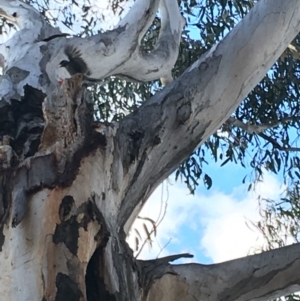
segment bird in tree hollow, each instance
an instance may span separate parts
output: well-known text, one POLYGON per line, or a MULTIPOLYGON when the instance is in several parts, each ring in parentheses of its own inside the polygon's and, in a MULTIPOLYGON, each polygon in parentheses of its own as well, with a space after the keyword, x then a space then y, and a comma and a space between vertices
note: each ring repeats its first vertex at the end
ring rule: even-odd
MULTIPOLYGON (((83 83, 88 84, 93 84, 100 83, 102 79, 98 79, 90 77, 91 73, 91 72, 88 67, 87 64, 82 57, 81 52, 73 46, 69 45, 67 45, 64 50, 64 54, 66 55, 66 59, 62 60, 59 65, 60 68, 64 68, 67 72, 69 76, 70 77, 71 77, 77 74, 82 74, 83 76, 83 83)), ((68 77, 65 73, 64 74, 59 80, 59 84, 63 84, 64 78, 68 77)))

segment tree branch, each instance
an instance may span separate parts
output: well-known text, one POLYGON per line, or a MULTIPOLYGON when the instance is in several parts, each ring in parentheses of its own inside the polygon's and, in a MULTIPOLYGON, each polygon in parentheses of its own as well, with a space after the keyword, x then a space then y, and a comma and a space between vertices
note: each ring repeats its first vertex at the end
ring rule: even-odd
POLYGON ((248 133, 251 134, 256 134, 273 145, 273 147, 279 150, 284 151, 300 151, 300 147, 288 147, 280 145, 277 141, 277 140, 263 133, 262 132, 268 129, 279 125, 282 123, 294 120, 296 118, 294 117, 288 117, 284 118, 271 122, 267 124, 261 125, 247 123, 243 123, 243 122, 233 117, 229 117, 226 123, 229 124, 233 125, 242 129, 248 133))
POLYGON ((290 0, 283 2, 279 0, 263 0, 258 2, 246 17, 217 45, 196 62, 179 78, 149 100, 136 112, 123 119, 120 123, 116 139, 116 152, 120 153, 121 161, 113 163, 113 170, 117 170, 117 166, 122 165, 122 171, 115 178, 114 188, 127 186, 120 204, 119 222, 121 226, 126 224, 125 231, 129 229, 132 222, 145 201, 160 182, 164 179, 203 142, 222 124, 228 119, 231 113, 262 78, 300 30, 300 4, 298 0, 290 0), (253 51, 254 44, 260 53, 253 51))
POLYGON ((170 268, 166 268, 165 275, 155 281, 151 287, 147 296, 148 300, 157 301, 155 300, 173 301, 182 300, 184 295, 185 300, 230 301, 251 301, 249 300, 261 301, 274 299, 299 291, 300 287, 300 275, 298 272, 300 268, 300 261, 299 257, 300 247, 300 243, 255 255, 242 258, 218 264, 210 265, 192 264, 176 265, 172 266, 173 273, 171 273, 170 268))
POLYGON ((279 150, 284 151, 300 151, 300 148, 298 147, 286 147, 281 145, 273 138, 263 133, 259 133, 258 135, 265 140, 272 144, 273 147, 279 150))
POLYGON ((260 125, 248 123, 245 123, 233 117, 229 117, 227 121, 225 122, 228 124, 233 125, 240 128, 250 134, 254 134, 255 133, 257 134, 267 129, 275 126, 279 124, 275 124, 269 125, 271 124, 264 125, 260 125))
POLYGON ((150 81, 159 78, 163 78, 163 82, 166 84, 172 81, 172 76, 171 71, 177 59, 178 55, 182 29, 185 24, 185 19, 181 16, 178 5, 172 0, 160 0, 161 25, 160 34, 156 45, 153 51, 149 52, 144 52, 139 46, 132 55, 135 58, 124 63, 123 71, 116 75, 128 77, 137 81, 150 81))
MULTIPOLYGON (((54 39, 45 39, 40 43, 32 43, 36 40, 29 39, 30 44, 25 38, 20 42, 18 34, 2 46, 1 59, 5 66, 6 71, 1 81, 1 89, 0 97, 8 99, 25 94, 22 87, 27 84, 48 94, 55 88, 60 80, 71 77, 71 73, 65 68, 61 66, 61 62, 71 60, 65 52, 68 48, 73 50, 73 55, 82 60, 87 67, 81 72, 90 78, 99 80, 112 75, 120 76, 139 81, 151 81, 162 77, 167 81, 171 80, 171 70, 177 58, 182 28, 184 24, 184 20, 179 11, 177 0, 137 0, 130 11, 114 30, 86 38, 67 38, 61 35, 54 39), (149 53, 143 53, 140 42, 155 17, 159 3, 162 17, 162 25, 159 39, 153 51, 149 53), (20 46, 20 52, 14 48, 14 57, 10 56, 6 49, 8 45, 20 46)), ((36 22, 28 22, 22 29, 22 36, 37 35, 41 30, 47 30, 50 25, 46 26, 41 18, 37 18, 36 22)), ((23 7, 22 2, 14 1, 18 6, 18 12, 23 18, 30 17, 34 14, 30 6, 23 7)))
POLYGON ((262 125, 257 124, 245 123, 233 117, 229 117, 227 121, 225 122, 228 124, 233 125, 242 129, 248 133, 251 134, 258 134, 270 128, 275 127, 281 124, 295 120, 295 117, 293 116, 289 116, 284 118, 273 121, 271 121, 267 124, 260 124, 262 125))

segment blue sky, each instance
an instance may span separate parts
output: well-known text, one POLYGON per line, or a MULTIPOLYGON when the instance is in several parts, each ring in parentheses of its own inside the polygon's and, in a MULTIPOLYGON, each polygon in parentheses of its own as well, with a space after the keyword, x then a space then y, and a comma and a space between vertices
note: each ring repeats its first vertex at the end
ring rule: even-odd
MULTIPOLYGON (((219 167, 220 163, 210 161, 207 169, 213 180, 213 187, 208 191, 203 185, 199 187, 194 195, 190 195, 184 183, 174 182, 174 176, 170 176, 170 184, 164 183, 164 187, 159 186, 150 198, 139 216, 146 216, 155 220, 160 210, 161 194, 163 189, 163 199, 168 201, 167 211, 163 221, 159 226, 157 236, 154 240, 152 248, 145 246, 139 258, 143 259, 174 254, 188 252, 196 256, 191 261, 205 263, 221 262, 227 260, 248 255, 259 250, 264 245, 263 235, 250 223, 260 221, 258 196, 277 199, 284 187, 274 175, 266 173, 263 182, 257 184, 254 191, 247 192, 248 184, 241 184, 246 172, 244 168, 234 164, 229 164, 223 167, 219 167), (167 247, 160 249, 168 243, 167 247)), ((142 221, 138 219, 133 227, 143 233, 142 221)), ((134 247, 134 230, 129 240, 134 247)))
MULTIPOLYGON (((263 170, 263 180, 255 185, 252 190, 248 191, 249 180, 242 184, 243 178, 251 173, 252 169, 247 164, 251 160, 252 153, 247 151, 246 162, 246 168, 231 162, 221 167, 222 160, 217 162, 212 159, 204 158, 209 162, 204 171, 209 174, 213 181, 213 187, 208 191, 202 183, 197 189, 195 195, 190 195, 188 190, 184 183, 174 181, 174 175, 170 175, 170 181, 173 185, 164 184, 164 188, 160 187, 152 195, 140 214, 155 219, 159 211, 160 195, 163 188, 165 199, 169 199, 165 219, 158 228, 158 234, 151 249, 147 245, 138 258, 145 259, 168 255, 188 252, 196 256, 191 260, 182 260, 197 262, 205 264, 220 262, 252 254, 266 247, 266 243, 262 235, 253 224, 261 220, 260 211, 266 204, 263 199, 279 200, 286 187, 283 182, 283 177, 281 173, 277 175, 263 170), (160 246, 165 246, 169 242, 162 252, 160 246), (165 187, 168 186, 168 194, 165 187)), ((142 223, 139 219, 134 226, 143 232, 142 223)), ((298 135, 294 131, 290 131, 291 142, 298 135)), ((293 243, 292 237, 287 237, 287 243, 293 243)), ((132 234, 129 240, 134 247, 132 234)))

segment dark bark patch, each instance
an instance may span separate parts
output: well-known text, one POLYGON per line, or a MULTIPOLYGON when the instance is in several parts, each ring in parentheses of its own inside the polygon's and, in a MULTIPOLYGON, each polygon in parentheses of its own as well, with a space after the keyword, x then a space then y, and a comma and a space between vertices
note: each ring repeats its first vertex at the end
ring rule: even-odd
POLYGON ((45 42, 48 42, 54 39, 58 38, 67 37, 71 35, 69 34, 54 34, 56 35, 52 35, 42 40, 45 42))
POLYGON ((18 189, 14 189, 13 192, 12 212, 12 227, 16 227, 23 219, 27 211, 27 202, 25 190, 22 188, 18 189))
POLYGON ((42 155, 30 158, 27 159, 26 164, 23 164, 16 172, 13 185, 16 190, 20 189, 24 189, 27 193, 34 192, 43 187, 52 188, 56 185, 57 172, 56 159, 52 153, 48 155, 42 155))
POLYGON ((60 224, 56 226, 55 232, 53 236, 53 243, 57 244, 61 242, 62 243, 64 243, 71 253, 76 256, 77 255, 78 247, 79 230, 80 224, 76 221, 76 216, 72 216, 71 218, 66 221, 64 221, 60 224))
POLYGON ((103 266, 101 260, 103 257, 103 252, 100 248, 95 251, 88 264, 85 278, 86 288, 87 301, 97 301, 101 300, 110 301, 115 301, 116 297, 113 295, 111 295, 106 287, 103 277, 101 266, 103 266))
POLYGON ((130 133, 129 132, 130 141, 131 139, 131 144, 129 148, 128 148, 130 159, 130 164, 135 161, 135 160, 138 156, 139 150, 145 134, 143 131, 135 131, 130 133))
POLYGON ((198 68, 200 71, 206 71, 207 70, 209 66, 206 62, 202 62, 202 64, 201 62, 198 68))
POLYGON ((5 135, 11 136, 11 146, 16 154, 23 159, 30 156, 34 155, 37 150, 44 124, 42 109, 42 102, 46 95, 38 90, 26 85, 24 88, 24 97, 20 100, 11 99, 10 103, 5 102, 4 100, 0 100, 0 139, 5 135))
POLYGON ((185 103, 184 103, 177 109, 176 118, 176 119, 179 125, 182 125, 186 123, 186 122, 190 117, 192 111, 191 107, 191 103, 189 102, 185 103))
POLYGON ((58 273, 56 279, 56 283, 57 291, 55 299, 55 301, 64 301, 68 300, 73 301, 80 301, 83 296, 82 292, 79 288, 78 284, 67 275, 62 273, 58 273))
POLYGON ((88 225, 91 222, 95 220, 94 212, 93 208, 94 209, 91 202, 89 202, 82 204, 79 208, 79 213, 83 213, 84 214, 80 222, 80 227, 81 227, 86 231, 87 231, 88 225))
POLYGON ((34 160, 34 164, 31 165, 27 172, 27 178, 28 186, 27 191, 34 191, 41 188, 42 187, 53 187, 55 184, 57 170, 56 169, 55 159, 54 155, 50 156, 42 156, 33 158, 31 161, 32 163, 34 160))
POLYGON ((106 145, 106 140, 105 136, 100 133, 94 132, 93 132, 79 149, 75 152, 73 156, 67 164, 63 173, 58 180, 58 184, 63 187, 66 187, 71 185, 73 181, 76 177, 78 173, 80 164, 82 159, 83 158, 89 155, 95 151, 100 148, 104 148, 106 145))
MULTIPOLYGON (((109 236, 103 215, 102 214, 97 207, 95 202, 95 198, 99 197, 94 194, 88 200, 75 210, 71 207, 74 207, 74 200, 72 196, 66 196, 64 197, 60 206, 59 213, 63 215, 65 208, 70 216, 71 211, 73 215, 66 220, 62 220, 62 222, 57 225, 53 237, 53 242, 56 244, 60 243, 64 243, 71 253, 76 256, 78 250, 79 228, 83 228, 87 232, 89 223, 96 221, 101 225, 100 232, 96 235, 95 240, 99 241, 102 244, 106 244, 109 236), (78 216, 82 216, 80 220, 78 220, 78 216)), ((66 217, 60 215, 61 220, 66 217)))
POLYGON ((29 71, 24 70, 17 67, 13 67, 6 71, 6 74, 10 77, 13 84, 17 84, 26 78, 30 73, 29 71))
POLYGON ((40 46, 40 52, 44 55, 39 64, 40 68, 40 69, 42 73, 39 78, 39 83, 41 86, 45 86, 50 83, 50 80, 46 71, 46 66, 49 61, 51 58, 51 53, 50 55, 48 44, 40 46))
POLYGON ((100 230, 94 239, 99 242, 99 245, 92 256, 88 264, 85 277, 86 289, 87 301, 96 301, 100 300, 115 301, 116 297, 110 294, 107 288, 104 280, 103 269, 105 262, 103 262, 103 258, 104 254, 103 251, 106 246, 110 236, 110 232, 109 232, 103 216, 96 205, 96 201, 97 195, 93 194, 86 205, 86 211, 92 213, 89 215, 93 215, 93 219, 96 219, 101 226, 100 230))
POLYGON ((56 171, 56 164, 54 155, 49 154, 51 155, 39 156, 26 159, 28 164, 23 164, 16 172, 13 185, 12 202, 12 216, 13 214, 12 226, 15 227, 21 222, 25 215, 27 210, 27 197, 28 193, 32 193, 43 187, 51 188, 55 186, 55 181, 57 176, 56 171))
POLYGON ((157 134, 155 137, 154 135, 153 142, 153 146, 159 145, 161 142, 161 140, 159 136, 157 134))
POLYGON ((98 224, 101 225, 101 229, 102 233, 101 237, 103 238, 104 237, 109 236, 105 222, 105 220, 102 214, 98 208, 96 204, 96 198, 100 198, 97 194, 92 194, 91 198, 89 198, 87 202, 82 204, 78 209, 78 214, 84 214, 80 222, 80 226, 85 230, 87 231, 88 224, 93 221, 97 220, 98 224))
POLYGON ((67 220, 66 219, 70 213, 75 202, 73 197, 69 195, 68 195, 63 198, 59 208, 59 216, 61 221, 67 220))
MULTIPOLYGON (((12 192, 12 182, 13 166, 11 169, 5 170, 1 170, 1 167, 0 170, 0 232, 4 231, 3 230, 3 226, 5 223, 9 214, 11 205, 12 195, 11 190, 12 192)), ((1 245, 0 243, 0 247, 1 249, 1 245)), ((15 163, 11 164, 14 165, 15 163)))
POLYGON ((98 208, 96 204, 97 203, 96 198, 100 198, 98 195, 94 194, 89 199, 88 201, 90 209, 93 213, 93 219, 96 219, 99 224, 100 225, 101 225, 100 231, 96 234, 95 239, 99 244, 99 247, 105 247, 110 236, 110 232, 109 232, 107 224, 105 223, 105 219, 103 215, 99 209, 98 208))
POLYGON ((0 252, 2 252, 2 246, 4 245, 5 239, 5 235, 3 233, 3 224, 0 229, 0 252))
POLYGON ((191 128, 191 135, 193 135, 195 130, 197 130, 197 129, 199 125, 199 121, 198 121, 194 122, 194 123, 191 128))
POLYGON ((96 250, 88 263, 85 281, 86 283, 86 292, 88 301, 96 301, 101 300, 114 301, 119 300, 117 301, 137 300, 135 288, 137 285, 136 281, 137 277, 136 264, 132 251, 125 240, 124 232, 118 237, 111 237, 111 243, 107 251, 111 252, 113 264, 116 269, 116 276, 119 281, 119 291, 114 294, 111 293, 110 278, 106 271, 107 263, 104 256, 104 249, 107 245, 100 245, 96 250))

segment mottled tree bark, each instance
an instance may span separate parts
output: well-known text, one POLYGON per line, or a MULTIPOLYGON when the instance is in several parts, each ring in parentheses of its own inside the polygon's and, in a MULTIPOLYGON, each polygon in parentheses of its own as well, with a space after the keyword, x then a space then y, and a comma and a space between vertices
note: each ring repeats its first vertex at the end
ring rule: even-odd
MULTIPOLYGON (((207 266, 198 264, 170 265, 172 261, 182 256, 178 255, 151 261, 140 261, 135 259, 125 240, 127 233, 143 204, 158 185, 200 144, 220 126, 269 69, 300 30, 300 4, 298 0, 261 0, 239 25, 217 45, 195 63, 182 75, 146 102, 135 112, 115 124, 94 123, 91 100, 82 82, 84 78, 82 73, 65 80, 63 87, 56 87, 50 76, 46 76, 48 65, 52 66, 54 72, 58 61, 57 55, 66 42, 65 37, 45 44, 32 44, 31 54, 38 50, 39 56, 23 56, 18 63, 7 60, 2 81, 3 92, 0 104, 0 240, 0 292, 2 300, 26 301, 39 300, 43 301, 152 300, 266 300, 299 290, 300 244, 220 264, 207 266), (31 64, 22 62, 38 58, 39 61, 31 64), (36 80, 37 75, 42 76, 45 81, 36 80), (31 75, 15 78, 13 74, 27 75, 31 75)), ((132 54, 144 67, 161 57, 160 43, 169 42, 169 60, 165 60, 156 75, 168 79, 178 48, 180 34, 183 23, 177 9, 178 17, 171 20, 167 15, 174 14, 174 2, 170 0, 152 1, 138 0, 133 9, 115 30, 89 40, 93 44, 99 38, 107 51, 112 45, 103 41, 114 40, 113 46, 127 44, 125 56, 119 58, 117 48, 112 56, 100 54, 104 67, 116 63, 116 58, 123 62, 121 71, 117 68, 111 73, 104 69, 101 78, 111 74, 130 77, 136 70, 135 61, 126 60, 132 54), (151 57, 143 56, 139 50, 140 39, 152 20, 160 3, 165 22, 158 45, 151 57), (134 16, 145 17, 134 22, 134 16)), ((146 69, 140 68, 140 80, 149 80, 142 74, 146 69)), ((71 39, 67 43, 81 44, 79 39, 71 39)))

